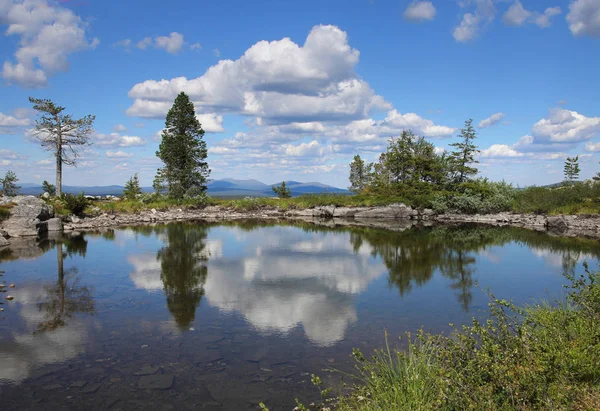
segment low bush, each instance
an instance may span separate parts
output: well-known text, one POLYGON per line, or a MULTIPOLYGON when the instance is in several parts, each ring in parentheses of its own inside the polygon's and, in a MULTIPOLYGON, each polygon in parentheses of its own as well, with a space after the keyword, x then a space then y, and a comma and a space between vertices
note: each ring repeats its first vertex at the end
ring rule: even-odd
POLYGON ((518 192, 513 203, 513 208, 515 212, 545 214, 565 214, 596 213, 600 212, 600 183, 588 181, 554 187, 529 187, 518 192))
POLYGON ((435 211, 440 213, 449 211, 454 212, 470 214, 482 213, 493 213, 507 211, 511 210, 517 192, 510 184, 503 182, 491 182, 486 179, 479 179, 458 185, 454 191, 434 195, 431 201, 431 206, 435 211))
POLYGON ((0 221, 8 219, 10 216, 10 209, 13 207, 2 205, 0 207, 0 221))
POLYGON ((66 209, 70 211, 71 214, 76 215, 81 215, 90 202, 85 198, 85 194, 83 192, 78 195, 66 194, 61 195, 61 201, 66 209))
POLYGON ((427 410, 431 409, 452 410, 474 409, 497 410, 571 409, 578 410, 600 409, 600 297, 600 273, 591 273, 585 265, 586 275, 577 278, 567 275, 571 282, 566 298, 553 304, 543 302, 522 308, 490 295, 490 317, 484 321, 473 320, 471 324, 458 329, 450 336, 426 334, 420 331, 415 338, 408 334, 408 350, 390 349, 386 339, 386 347, 367 359, 358 349, 352 352, 357 362, 356 383, 348 394, 337 398, 337 410, 427 410))

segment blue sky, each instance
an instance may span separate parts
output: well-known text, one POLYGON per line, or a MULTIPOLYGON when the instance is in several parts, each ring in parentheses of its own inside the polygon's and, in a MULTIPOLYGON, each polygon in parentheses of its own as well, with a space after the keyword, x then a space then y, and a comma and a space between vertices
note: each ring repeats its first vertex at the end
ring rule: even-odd
POLYGON ((165 115, 179 90, 190 94, 206 133, 213 178, 255 178, 268 183, 284 180, 317 181, 343 187, 347 186, 348 164, 356 153, 372 161, 384 150, 388 139, 409 128, 433 142, 441 151, 454 141, 465 120, 472 117, 477 127, 481 174, 495 180, 505 180, 521 186, 561 181, 565 156, 579 154, 584 179, 600 171, 600 0, 455 0, 407 1, 362 0, 344 1, 171 1, 96 1, 0 0, 0 96, 0 174, 11 168, 23 183, 54 179, 54 159, 40 148, 30 133, 35 117, 27 96, 53 99, 76 117, 91 113, 97 116, 92 146, 84 150, 78 168, 65 168, 64 184, 76 185, 121 184, 137 171, 144 185, 150 185, 159 162, 155 155, 165 115))

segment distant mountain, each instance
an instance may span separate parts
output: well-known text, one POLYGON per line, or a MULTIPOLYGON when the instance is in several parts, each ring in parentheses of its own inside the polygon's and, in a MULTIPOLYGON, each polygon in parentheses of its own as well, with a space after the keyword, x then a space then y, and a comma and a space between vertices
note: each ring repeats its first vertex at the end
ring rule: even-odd
MULTIPOLYGON (((243 197, 247 196, 260 197, 267 197, 274 196, 271 186, 256 180, 250 179, 246 180, 228 179, 212 180, 208 185, 208 194, 217 197, 243 197)), ((345 194, 349 194, 349 191, 324 184, 316 182, 308 182, 304 183, 295 181, 286 181, 286 184, 290 190, 293 196, 305 194, 320 194, 324 193, 345 194)), ((67 193, 76 194, 83 192, 87 195, 92 195, 96 196, 105 195, 121 195, 123 191, 123 187, 118 185, 102 186, 73 186, 63 185, 63 192, 67 193)), ((41 185, 32 183, 22 183, 20 193, 26 195, 39 195, 43 193, 41 185)), ((142 192, 151 192, 154 190, 150 187, 142 187, 142 192)))

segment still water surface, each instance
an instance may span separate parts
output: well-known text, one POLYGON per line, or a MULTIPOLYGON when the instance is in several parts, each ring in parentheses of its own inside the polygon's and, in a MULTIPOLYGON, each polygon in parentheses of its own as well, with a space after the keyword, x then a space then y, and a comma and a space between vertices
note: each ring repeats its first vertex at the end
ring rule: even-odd
POLYGON ((581 271, 584 259, 594 266, 600 253, 598 241, 558 238, 520 229, 485 227, 414 227, 400 232, 359 228, 330 228, 304 224, 271 224, 252 222, 225 225, 196 222, 129 228, 50 239, 0 252, 1 283, 17 285, 8 292, 15 297, 0 313, 0 403, 3 409, 256 409, 260 400, 275 410, 293 408, 295 396, 309 402, 317 397, 309 374, 319 374, 329 385, 338 382, 341 376, 330 369, 352 370, 351 348, 358 347, 367 353, 383 344, 384 330, 395 337, 422 327, 431 332, 450 332, 449 323, 461 324, 486 313, 488 288, 498 296, 520 303, 563 295, 564 271, 581 271))

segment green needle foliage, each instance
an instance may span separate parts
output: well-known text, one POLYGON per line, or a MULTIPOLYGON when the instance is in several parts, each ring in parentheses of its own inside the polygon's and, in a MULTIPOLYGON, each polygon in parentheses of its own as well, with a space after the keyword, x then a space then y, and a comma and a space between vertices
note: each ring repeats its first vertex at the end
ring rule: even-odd
POLYGON ((141 190, 138 175, 137 173, 129 179, 126 183, 124 187, 123 193, 124 197, 128 200, 135 200, 140 193, 141 195, 141 190))
POLYGON ((454 166, 453 168, 455 181, 458 183, 462 183, 468 180, 472 176, 476 175, 478 171, 475 167, 470 167, 470 164, 478 163, 474 157, 479 151, 473 143, 477 136, 472 123, 473 119, 469 119, 465 123, 464 127, 459 135, 462 141, 450 145, 457 149, 451 153, 450 159, 454 166))
POLYGON ((578 155, 574 157, 567 157, 564 168, 564 173, 565 181, 569 183, 569 184, 573 184, 579 177, 580 169, 579 164, 579 160, 578 155))
POLYGON ((291 197, 291 193, 290 189, 286 187, 286 184, 284 180, 279 186, 272 186, 272 189, 275 194, 280 198, 284 199, 289 198, 291 197))
POLYGON ((0 184, 2 184, 2 189, 0 192, 1 195, 6 196, 15 196, 18 194, 20 187, 16 185, 18 179, 15 173, 9 170, 5 175, 4 178, 0 179, 0 184))
POLYGON ((42 184, 42 190, 47 193, 51 196, 55 196, 56 194, 56 189, 55 185, 49 183, 48 181, 44 180, 42 184))
POLYGON ((166 185, 169 197, 176 199, 183 199, 185 195, 191 196, 203 193, 207 190, 207 181, 211 171, 206 160, 207 156, 206 144, 203 140, 204 131, 196 117, 193 103, 185 93, 181 92, 176 98, 172 107, 167 114, 164 131, 162 133, 162 140, 156 154, 163 162, 165 166, 158 170, 154 183, 155 188, 159 193, 166 185))

